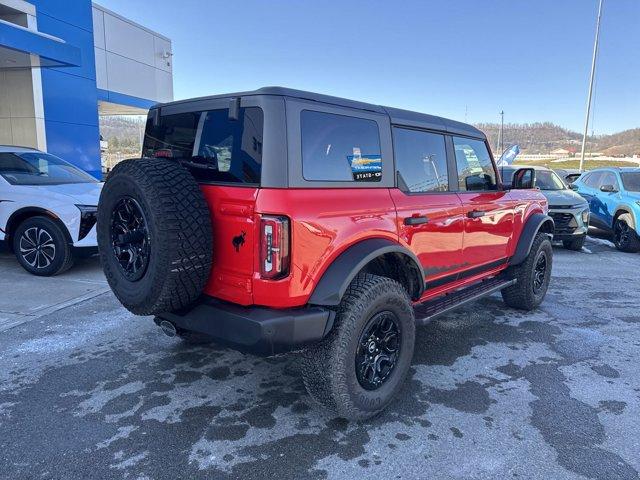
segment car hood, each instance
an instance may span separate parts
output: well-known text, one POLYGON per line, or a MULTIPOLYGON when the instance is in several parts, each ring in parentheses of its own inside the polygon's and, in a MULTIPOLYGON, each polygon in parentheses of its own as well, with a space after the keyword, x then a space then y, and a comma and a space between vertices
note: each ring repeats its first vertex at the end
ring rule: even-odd
POLYGON ((581 204, 587 204, 586 200, 574 191, 569 189, 563 190, 553 190, 541 191, 548 201, 550 207, 553 206, 561 206, 566 207, 581 204))
POLYGON ((37 191, 40 195, 48 193, 57 196, 64 196, 69 198, 75 203, 81 205, 86 205, 97 206, 100 194, 103 185, 102 181, 97 183, 84 183, 68 184, 46 185, 30 186, 29 188, 34 190, 35 195, 37 191))

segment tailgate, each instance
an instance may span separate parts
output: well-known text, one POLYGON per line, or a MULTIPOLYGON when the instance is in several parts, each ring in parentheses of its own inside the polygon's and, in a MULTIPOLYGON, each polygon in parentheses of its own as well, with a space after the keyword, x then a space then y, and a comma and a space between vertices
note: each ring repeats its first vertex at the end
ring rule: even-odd
POLYGON ((213 232, 213 263, 209 280, 204 291, 206 295, 243 305, 249 305, 253 304, 252 283, 252 277, 254 272, 255 238, 256 233, 254 217, 255 203, 259 188, 247 187, 236 187, 213 185, 200 185, 211 213, 213 232))

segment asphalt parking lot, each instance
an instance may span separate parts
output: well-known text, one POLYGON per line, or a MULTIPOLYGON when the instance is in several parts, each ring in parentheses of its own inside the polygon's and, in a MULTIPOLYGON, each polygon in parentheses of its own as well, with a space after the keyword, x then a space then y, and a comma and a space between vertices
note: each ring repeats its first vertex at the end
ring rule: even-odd
POLYGON ((150 319, 134 317, 119 306, 102 279, 96 258, 88 260, 56 280, 25 276, 9 255, 0 253, 0 478, 37 478, 260 478, 457 478, 636 479, 640 470, 640 301, 640 255, 620 253, 605 241, 589 239, 582 253, 555 248, 553 281, 541 310, 525 314, 505 307, 496 295, 419 328, 413 368, 403 393, 387 412, 366 424, 349 423, 328 415, 312 403, 299 378, 295 354, 266 359, 243 355, 214 345, 194 347, 162 335, 150 319))

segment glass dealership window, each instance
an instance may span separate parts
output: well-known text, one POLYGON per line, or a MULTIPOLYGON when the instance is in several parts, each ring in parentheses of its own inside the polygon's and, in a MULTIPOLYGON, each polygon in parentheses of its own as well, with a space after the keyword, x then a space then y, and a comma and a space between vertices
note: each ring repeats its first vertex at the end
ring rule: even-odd
POLYGON ((378 125, 375 121, 361 118, 306 110, 301 112, 301 134, 303 169, 303 176, 306 180, 319 181, 353 181, 380 182, 382 177, 382 160, 378 125))
POLYGON ((396 127, 393 132, 395 156, 400 188, 413 193, 428 192, 440 192, 449 191, 445 140, 444 135, 396 127))

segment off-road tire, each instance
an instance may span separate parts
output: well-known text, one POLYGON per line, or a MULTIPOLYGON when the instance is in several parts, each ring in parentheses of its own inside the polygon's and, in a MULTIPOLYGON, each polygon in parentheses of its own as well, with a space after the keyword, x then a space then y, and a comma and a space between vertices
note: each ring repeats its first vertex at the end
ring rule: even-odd
POLYGON ((538 307, 545 297, 551 276, 553 252, 551 242, 547 234, 543 233, 538 233, 535 238, 530 251, 524 262, 518 265, 509 267, 505 273, 508 278, 516 279, 518 281, 513 285, 506 288, 501 291, 502 297, 506 305, 513 308, 529 311, 538 307), (541 254, 545 254, 547 264, 544 279, 543 287, 536 292, 534 288, 534 280, 536 264, 541 254))
POLYGON ((196 181, 187 170, 174 161, 163 159, 137 159, 122 161, 112 170, 102 190, 99 203, 97 223, 97 234, 101 263, 109 285, 121 303, 131 312, 138 315, 151 315, 178 310, 187 306, 199 297, 207 281, 210 272, 212 259, 212 229, 210 213, 203 195, 196 181), (142 277, 134 281, 127 278, 120 267, 112 247, 111 227, 112 215, 116 205, 124 198, 131 198, 137 202, 144 215, 148 227, 149 251, 147 266, 142 277))
POLYGON ((634 224, 632 216, 627 213, 620 215, 616 220, 614 226, 614 244, 618 250, 629 253, 635 253, 640 251, 640 238, 634 228, 634 224), (619 222, 624 222, 630 230, 627 237, 622 242, 615 236, 616 227, 619 222))
POLYGON ((306 349, 303 353, 301 368, 304 383, 309 393, 316 402, 344 418, 352 420, 364 420, 381 412, 391 401, 401 388, 411 364, 415 340, 415 320, 411 301, 405 289, 397 282, 389 278, 368 274, 360 274, 352 282, 345 294, 337 310, 334 327, 327 337, 320 342, 306 349), (396 365, 382 385, 377 390, 366 390, 360 385, 356 372, 356 351, 360 336, 368 322, 374 315, 383 311, 390 311, 397 317, 399 329, 400 349, 396 365))
POLYGON ((586 239, 586 235, 581 235, 580 237, 570 240, 565 240, 562 242, 565 249, 575 251, 581 251, 584 245, 586 239))
MULTIPOLYGON (((50 218, 43 216, 34 216, 23 221, 15 230, 12 236, 12 247, 18 261, 23 268, 30 273, 39 276, 54 276, 62 273, 68 270, 73 265, 74 261, 71 245, 67 234, 60 225, 50 218), (39 230, 45 232, 52 240, 55 250, 48 250, 54 253, 49 265, 40 268, 30 264, 31 257, 24 258, 21 252, 21 240, 26 231, 36 231, 39 230)), ((44 265, 44 260, 40 265, 44 265)))

